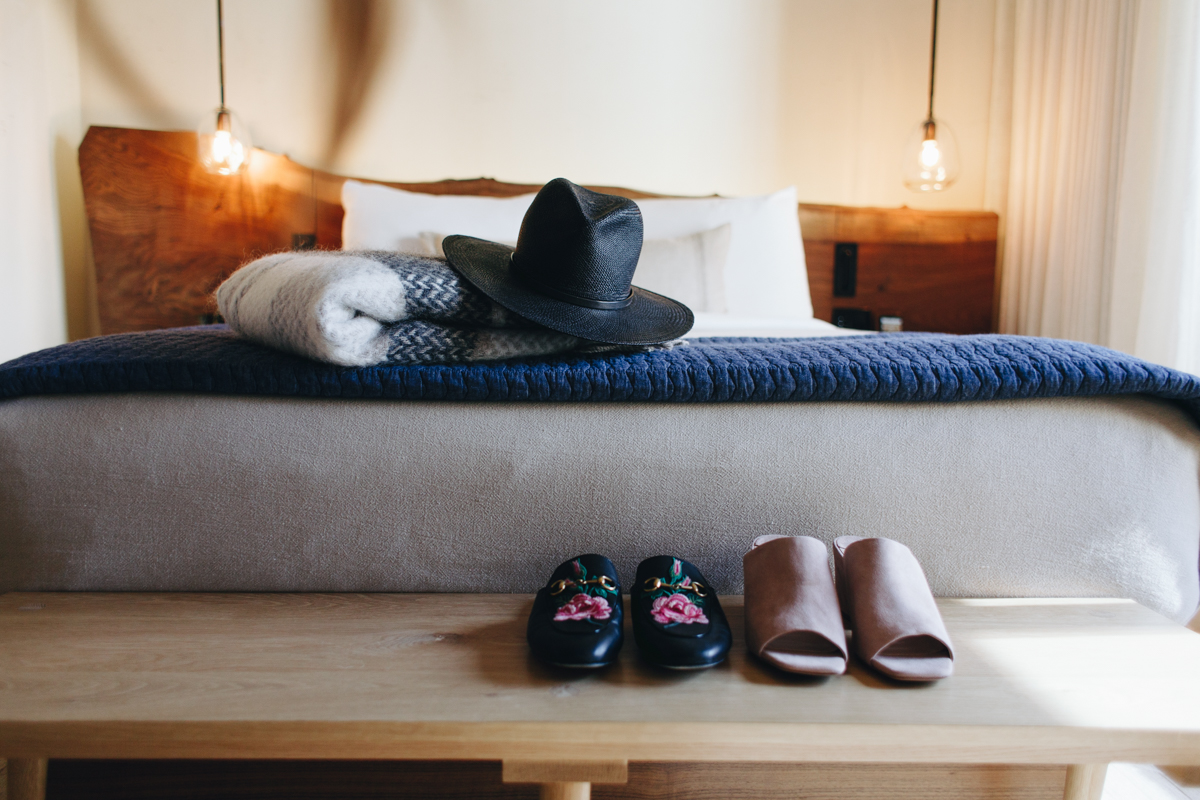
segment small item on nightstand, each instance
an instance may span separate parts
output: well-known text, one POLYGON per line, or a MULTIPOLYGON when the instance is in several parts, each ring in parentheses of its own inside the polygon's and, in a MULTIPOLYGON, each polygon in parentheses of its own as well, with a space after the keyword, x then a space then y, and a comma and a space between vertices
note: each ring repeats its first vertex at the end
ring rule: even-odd
POLYGON ((836 327, 864 330, 872 330, 872 314, 870 310, 853 308, 834 308, 832 314, 832 322, 836 327))
POLYGON ((631 594, 631 612, 633 616, 633 631, 642 657, 651 664, 669 669, 682 670, 701 669, 714 666, 724 660, 732 643, 732 635, 716 594, 707 580, 693 564, 671 556, 655 556, 642 561, 638 568, 631 594))
POLYGON ((903 331, 903 318, 899 316, 881 315, 879 318, 879 330, 882 332, 899 332, 903 331))
POLYGON ((608 558, 594 554, 586 554, 561 564, 553 573, 548 584, 537 593, 527 626, 527 640, 535 656, 553 666, 588 669, 606 666, 616 659, 623 643, 623 604, 619 580, 614 566, 608 558))
POLYGON ((317 237, 315 233, 293 233, 291 237, 292 244, 291 249, 294 251, 306 251, 315 250, 317 246, 317 237))

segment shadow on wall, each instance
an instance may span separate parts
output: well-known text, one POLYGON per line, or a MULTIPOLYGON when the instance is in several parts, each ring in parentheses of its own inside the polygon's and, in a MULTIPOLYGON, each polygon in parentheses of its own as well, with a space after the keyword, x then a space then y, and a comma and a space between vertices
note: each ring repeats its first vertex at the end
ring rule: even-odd
POLYGON ((326 11, 334 70, 333 93, 331 100, 330 126, 322 159, 324 168, 334 167, 350 136, 359 123, 389 46, 390 18, 390 5, 382 0, 326 0, 326 11))
MULTIPOLYGON (((326 117, 329 126, 326 134, 321 166, 333 168, 361 119, 388 52, 392 7, 386 0, 326 0, 326 30, 329 46, 325 52, 333 76, 326 117)), ((93 6, 92 0, 79 0, 77 8, 78 35, 81 48, 86 49, 115 85, 153 126, 160 129, 174 129, 180 124, 169 98, 162 96, 123 53, 93 6)))
POLYGON ((90 0, 79 0, 76 10, 79 47, 89 52, 97 64, 136 107, 156 127, 169 130, 178 127, 177 114, 172 111, 171 103, 157 92, 151 84, 144 80, 132 63, 123 55, 114 38, 96 13, 90 0))
MULTIPOLYGON (((325 0, 327 46, 322 54, 332 77, 324 118, 328 120, 320 166, 334 168, 361 121, 389 51, 393 7, 387 0, 325 0)), ((63 140, 56 143, 55 153, 69 340, 76 340, 100 333, 96 300, 95 281, 75 148, 63 140)), ((182 120, 170 99, 159 92, 121 50, 118 41, 95 8, 95 0, 78 0, 76 7, 76 29, 79 45, 151 126, 162 130, 178 129, 182 120)))

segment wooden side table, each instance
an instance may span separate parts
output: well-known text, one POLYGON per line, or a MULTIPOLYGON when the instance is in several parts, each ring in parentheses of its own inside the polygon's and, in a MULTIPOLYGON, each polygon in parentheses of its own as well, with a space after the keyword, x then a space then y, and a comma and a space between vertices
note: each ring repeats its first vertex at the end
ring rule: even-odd
POLYGON ((848 308, 870 312, 872 328, 878 330, 880 315, 902 317, 904 330, 966 334, 987 333, 995 330, 995 283, 999 215, 983 211, 928 211, 905 208, 888 209, 800 204, 799 213, 815 317, 834 322, 834 308, 848 308), (846 270, 848 256, 855 268, 846 270))
POLYGON ((640 664, 632 641, 616 666, 584 675, 550 671, 529 658, 523 634, 530 597, 506 595, 7 594, 0 596, 0 755, 9 757, 10 800, 42 797, 48 758, 438 759, 502 761, 505 781, 540 783, 543 798, 587 798, 591 783, 625 781, 629 761, 983 764, 1069 764, 1066 800, 1097 800, 1108 761, 1200 765, 1200 636, 1127 600, 940 600, 958 655, 954 677, 929 686, 896 686, 857 664, 846 677, 797 682, 747 657, 740 636, 741 598, 724 598, 738 640, 727 663, 702 673, 663 673, 640 664))

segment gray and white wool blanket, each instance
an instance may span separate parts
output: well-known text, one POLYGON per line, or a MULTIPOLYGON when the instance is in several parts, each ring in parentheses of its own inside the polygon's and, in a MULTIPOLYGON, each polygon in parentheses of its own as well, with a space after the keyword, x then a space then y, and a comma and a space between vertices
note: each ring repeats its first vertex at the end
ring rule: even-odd
POLYGON ((638 351, 651 349, 600 344, 541 327, 500 306, 463 279, 444 259, 394 252, 369 251, 283 252, 260 258, 236 270, 216 291, 220 313, 235 332, 252 341, 321 361, 346 366, 405 365, 483 361, 575 351, 593 353, 638 351))

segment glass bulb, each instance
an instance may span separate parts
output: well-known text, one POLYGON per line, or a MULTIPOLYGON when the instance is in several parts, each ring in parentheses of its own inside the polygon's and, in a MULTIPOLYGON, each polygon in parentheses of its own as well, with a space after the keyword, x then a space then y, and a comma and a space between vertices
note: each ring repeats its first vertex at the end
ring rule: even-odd
POLYGON ((904 183, 909 189, 919 192, 941 191, 952 185, 959 175, 959 164, 957 142, 952 130, 945 122, 929 119, 919 124, 915 129, 905 150, 904 163, 904 183))
POLYGON ((252 147, 248 131, 237 115, 227 108, 220 107, 203 119, 197 129, 199 158, 206 170, 212 173, 227 175, 237 173, 248 163, 252 147))
POLYGON ((920 158, 921 164, 923 168, 930 170, 934 169, 942 159, 942 154, 936 139, 923 140, 920 158))

